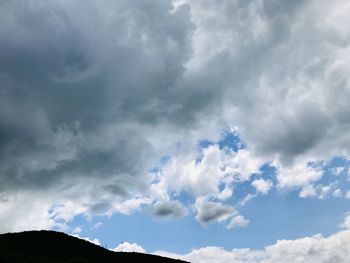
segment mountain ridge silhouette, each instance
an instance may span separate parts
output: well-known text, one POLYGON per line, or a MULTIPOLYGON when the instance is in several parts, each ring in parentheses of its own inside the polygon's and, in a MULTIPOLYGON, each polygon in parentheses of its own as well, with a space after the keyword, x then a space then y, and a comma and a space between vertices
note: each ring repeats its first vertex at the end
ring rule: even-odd
POLYGON ((44 263, 48 262, 53 263, 98 263, 102 262, 107 263, 142 262, 161 263, 185 263, 185 261, 142 253, 130 252, 115 252, 94 244, 90 242, 61 232, 41 230, 39 231, 29 231, 13 233, 0 234, 0 263, 44 263))

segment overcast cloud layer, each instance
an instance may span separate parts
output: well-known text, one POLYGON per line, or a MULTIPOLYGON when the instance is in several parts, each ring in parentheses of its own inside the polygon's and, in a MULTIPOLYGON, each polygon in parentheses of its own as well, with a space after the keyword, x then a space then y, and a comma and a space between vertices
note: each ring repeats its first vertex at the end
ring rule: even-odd
MULTIPOLYGON (((350 4, 346 1, 294 1, 186 0, 173 2, 169 0, 67 1, 16 0, 0 2, 0 232, 38 228, 64 227, 76 215, 111 215, 115 213, 129 214, 143 208, 155 217, 180 217, 190 214, 202 225, 222 222, 228 229, 247 226, 250 222, 239 211, 239 207, 259 195, 265 195, 274 187, 280 190, 299 189, 299 197, 322 196, 333 190, 333 196, 342 195, 335 183, 324 187, 314 185, 323 177, 322 166, 336 156, 348 157, 350 146, 350 81, 350 33, 349 22, 350 4), (249 195, 238 204, 227 203, 236 183, 252 181, 252 185, 256 190, 256 195, 249 195), (240 138, 241 147, 220 147, 223 130, 240 138), (259 177, 261 166, 267 163, 277 170, 273 181, 259 177), (193 199, 192 205, 183 204, 178 195, 186 191, 193 199), (199 148, 197 143, 204 139, 213 142, 206 147, 199 148), (29 211, 23 219, 23 210, 29 211)), ((318 237, 297 241, 320 239, 324 243, 349 233, 343 232, 326 239, 318 237)))

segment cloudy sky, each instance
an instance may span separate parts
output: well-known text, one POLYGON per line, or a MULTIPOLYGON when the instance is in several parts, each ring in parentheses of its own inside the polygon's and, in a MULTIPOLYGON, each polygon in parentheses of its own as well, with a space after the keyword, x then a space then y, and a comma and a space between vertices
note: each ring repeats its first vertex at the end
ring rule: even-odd
POLYGON ((143 251, 185 259, 196 263, 247 262, 280 262, 287 259, 291 262, 350 262, 350 64, 350 2, 345 0, 180 0, 105 0, 99 1, 73 0, 1 0, 0 5, 0 233, 33 229, 54 229, 91 240, 111 249, 143 251))

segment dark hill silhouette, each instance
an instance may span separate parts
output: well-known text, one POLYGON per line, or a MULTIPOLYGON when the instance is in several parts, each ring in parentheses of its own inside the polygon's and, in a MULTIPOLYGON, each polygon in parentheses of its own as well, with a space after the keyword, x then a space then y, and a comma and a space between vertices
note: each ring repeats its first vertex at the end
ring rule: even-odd
POLYGON ((0 263, 64 263, 113 263, 135 262, 140 263, 144 262, 157 263, 185 263, 183 261, 152 255, 140 253, 114 252, 86 241, 63 233, 52 231, 26 231, 28 232, 0 234, 0 263))

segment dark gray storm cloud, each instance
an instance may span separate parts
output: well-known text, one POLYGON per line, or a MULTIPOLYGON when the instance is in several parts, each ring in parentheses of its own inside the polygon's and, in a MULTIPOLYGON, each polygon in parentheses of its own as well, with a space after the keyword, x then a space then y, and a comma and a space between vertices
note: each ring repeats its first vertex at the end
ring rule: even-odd
POLYGON ((184 216, 187 212, 186 208, 178 201, 170 201, 166 202, 162 202, 155 205, 153 207, 151 210, 151 212, 154 216, 159 217, 166 217, 170 216, 175 217, 180 217, 184 216))
POLYGON ((203 224, 207 224, 220 221, 225 220, 234 214, 235 210, 232 206, 227 205, 223 205, 219 203, 207 201, 203 202, 198 203, 197 208, 197 213, 196 220, 203 224))
MULTIPOLYGON (((123 1, 96 3, 62 1, 58 3, 51 1, 2 1, 1 6, 0 47, 0 109, 0 154, 1 188, 43 187, 62 179, 63 176, 84 176, 110 177, 125 174, 137 175, 144 171, 144 162, 152 148, 143 135, 143 130, 132 123, 139 123, 152 126, 161 119, 181 119, 187 112, 181 112, 180 116, 177 107, 181 106, 187 96, 179 95, 173 92, 185 71, 184 64, 191 55, 191 37, 194 26, 190 21, 188 5, 171 12, 173 8, 170 1, 123 1)), ((112 192, 124 192, 121 185, 118 191, 113 185, 108 188, 112 192)))
MULTIPOLYGON (((251 151, 267 159, 275 159, 290 166, 296 159, 326 158, 350 150, 349 125, 349 78, 350 66, 348 61, 350 36, 343 10, 349 8, 316 1, 241 1, 193 0, 176 7, 170 0, 68 1, 15 0, 0 2, 0 200, 17 205, 26 195, 12 202, 11 194, 17 193, 50 195, 52 206, 61 195, 66 202, 74 200, 78 205, 71 211, 98 213, 117 210, 128 211, 122 203, 127 197, 132 199, 128 206, 151 202, 139 193, 149 193, 149 184, 154 180, 148 172, 160 158, 169 154, 169 148, 178 143, 190 147, 198 140, 227 128, 238 127, 251 151)), ((217 221, 231 211, 225 207, 209 208, 198 214, 198 220, 202 222, 217 221)), ((176 202, 156 207, 155 215, 179 214, 176 202)))
MULTIPOLYGON (((84 212, 95 214, 100 214, 112 209, 113 200, 120 203, 127 198, 137 197, 138 193, 146 192, 150 181, 147 171, 157 159, 156 150, 147 137, 147 132, 154 131, 162 121, 184 126, 191 125, 196 118, 198 105, 192 108, 191 98, 199 92, 178 87, 184 78, 186 61, 190 58, 192 50, 191 38, 195 27, 190 18, 190 7, 185 5, 175 9, 170 1, 103 1, 96 3, 81 1, 20 1, 1 1, 0 6, 0 193, 3 200, 17 192, 22 193, 29 191, 43 192, 37 199, 49 194, 52 204, 74 200, 77 204, 72 210, 72 214, 84 212)), ((5 221, 14 216, 5 212, 2 218, 4 229, 11 229, 5 221)), ((10 198, 10 204, 16 205, 19 200, 10 198)), ((47 205, 43 205, 43 209, 48 209, 47 205)))

